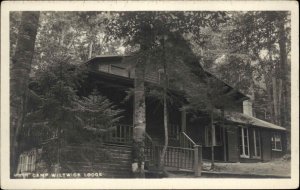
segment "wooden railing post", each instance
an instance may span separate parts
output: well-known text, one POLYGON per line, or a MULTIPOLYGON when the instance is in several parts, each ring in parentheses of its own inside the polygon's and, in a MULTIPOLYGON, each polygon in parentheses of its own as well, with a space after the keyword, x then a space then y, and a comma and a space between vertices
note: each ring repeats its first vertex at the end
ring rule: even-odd
POLYGON ((201 167, 201 162, 199 162, 199 145, 194 145, 194 171, 195 177, 197 177, 201 176, 201 169, 199 171, 199 167, 200 169, 201 167))

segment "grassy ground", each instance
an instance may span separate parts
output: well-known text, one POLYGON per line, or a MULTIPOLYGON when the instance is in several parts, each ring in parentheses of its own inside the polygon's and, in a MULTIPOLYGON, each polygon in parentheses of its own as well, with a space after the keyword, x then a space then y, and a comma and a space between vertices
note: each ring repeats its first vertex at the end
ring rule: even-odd
MULTIPOLYGON (((215 163, 215 168, 211 171, 214 172, 220 172, 236 174, 244 174, 265 175, 269 175, 284 176, 289 177, 291 174, 291 164, 290 159, 289 159, 285 157, 283 158, 277 159, 267 162, 247 163, 215 163)), ((203 170, 210 171, 210 163, 204 161, 203 166, 203 170)))
MULTIPOLYGON (((204 161, 203 164, 203 171, 214 173, 223 173, 225 174, 218 177, 226 177, 226 173, 240 175, 246 175, 269 176, 273 176, 290 177, 291 175, 291 165, 290 158, 289 156, 281 158, 273 160, 268 162, 244 163, 218 163, 220 162, 215 163, 215 168, 212 170, 210 170, 211 166, 209 161, 204 161)), ((169 178, 189 178, 194 177, 193 172, 177 172, 169 170, 168 175, 169 178)), ((202 176, 205 177, 205 175, 202 176)))

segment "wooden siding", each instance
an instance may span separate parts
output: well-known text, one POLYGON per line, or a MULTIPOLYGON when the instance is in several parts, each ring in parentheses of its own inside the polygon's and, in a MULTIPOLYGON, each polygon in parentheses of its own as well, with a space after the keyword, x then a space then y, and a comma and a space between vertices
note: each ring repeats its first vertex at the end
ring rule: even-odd
POLYGON ((228 154, 228 161, 231 162, 238 162, 239 160, 239 150, 238 133, 238 128, 236 127, 230 126, 227 130, 228 148, 227 146, 228 154))
POLYGON ((271 131, 269 130, 261 130, 261 138, 262 142, 261 140, 262 152, 262 160, 265 161, 270 161, 271 159, 271 131))

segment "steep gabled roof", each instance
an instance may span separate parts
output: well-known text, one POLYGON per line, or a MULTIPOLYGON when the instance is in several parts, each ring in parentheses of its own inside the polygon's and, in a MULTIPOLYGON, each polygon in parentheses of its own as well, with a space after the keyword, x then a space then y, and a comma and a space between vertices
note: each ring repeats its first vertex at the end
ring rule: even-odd
POLYGON ((213 79, 221 82, 227 87, 227 90, 228 88, 227 92, 224 93, 231 94, 236 94, 234 95, 238 98, 236 99, 245 100, 251 99, 248 96, 238 90, 227 83, 220 79, 216 76, 210 72, 204 69, 204 71, 206 74, 207 75, 210 77, 215 78, 213 79))

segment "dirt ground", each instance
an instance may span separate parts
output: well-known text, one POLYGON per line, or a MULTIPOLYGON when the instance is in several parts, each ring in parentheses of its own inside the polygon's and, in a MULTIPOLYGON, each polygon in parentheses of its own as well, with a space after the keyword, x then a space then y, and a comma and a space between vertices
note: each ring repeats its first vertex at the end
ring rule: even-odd
MULTIPOLYGON (((203 161, 202 170, 206 172, 211 173, 222 174, 217 176, 226 177, 228 173, 229 174, 243 175, 245 176, 249 175, 262 176, 271 176, 286 177, 290 177, 291 175, 291 165, 290 156, 285 156, 285 157, 267 162, 245 163, 223 163, 217 162, 216 161, 214 170, 210 170, 211 166, 211 165, 210 161, 203 161)), ((169 178, 187 178, 194 177, 194 176, 193 172, 176 172, 169 170, 168 175, 169 178)), ((209 177, 205 175, 208 175, 203 174, 203 177, 209 177)))
POLYGON ((236 174, 244 174, 265 175, 272 175, 289 177, 291 174, 291 163, 289 158, 283 157, 285 158, 276 159, 268 162, 246 163, 215 163, 215 167, 214 170, 210 170, 210 163, 208 162, 207 161, 203 163, 203 171, 220 172, 236 174))

